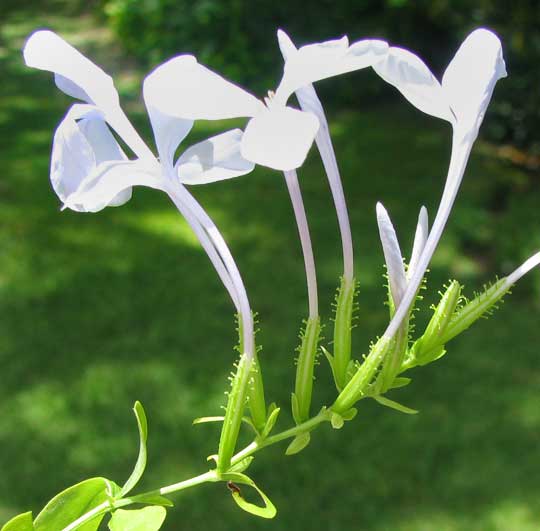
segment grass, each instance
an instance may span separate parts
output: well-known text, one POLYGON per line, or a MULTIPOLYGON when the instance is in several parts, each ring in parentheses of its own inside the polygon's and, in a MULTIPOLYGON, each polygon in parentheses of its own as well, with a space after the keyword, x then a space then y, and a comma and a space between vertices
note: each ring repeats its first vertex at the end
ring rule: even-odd
MULTIPOLYGON (((94 215, 60 212, 47 178, 52 133, 70 101, 55 90, 49 75, 24 69, 19 50, 25 36, 36 27, 47 26, 61 32, 115 76, 131 116, 150 139, 138 92, 143 73, 125 62, 115 40, 90 19, 21 11, 4 20, 0 32, 0 57, 4 65, 0 90, 0 248, 0 471, 0 521, 27 509, 37 510, 56 492, 89 476, 104 475, 121 483, 128 475, 137 453, 136 426, 129 409, 137 398, 145 404, 150 424, 150 465, 141 488, 171 483, 205 470, 205 458, 216 450, 218 426, 190 426, 194 417, 219 413, 235 344, 232 305, 194 237, 164 196, 149 190, 137 190, 130 204, 94 215)), ((414 383, 393 396, 421 412, 413 418, 364 402, 356 419, 341 431, 317 430, 309 448, 295 458, 284 457, 282 446, 266 450, 255 461, 251 473, 279 507, 276 521, 259 521, 237 510, 223 485, 205 487, 177 496, 164 529, 339 530, 352 528, 373 531, 530 531, 540 529, 540 458, 539 281, 537 272, 522 282, 498 313, 449 345, 449 354, 435 365, 413 372, 414 383)), ((447 164, 449 132, 445 126, 399 102, 397 95, 392 106, 372 109, 360 101, 357 109, 333 111, 331 121, 350 209, 361 292, 354 349, 359 357, 385 324, 382 254, 376 233, 375 202, 382 199, 395 221, 404 250, 408 255, 419 205, 424 204, 434 214, 447 164)), ((259 312, 266 388, 271 399, 288 409, 297 333, 307 305, 300 249, 283 178, 260 168, 250 177, 193 190, 226 236, 241 268, 254 308, 259 312)), ((458 277, 471 292, 496 275, 507 273, 540 244, 539 178, 501 164, 489 146, 479 144, 474 152, 455 212, 433 263, 429 279, 432 294, 450 277, 458 277)), ((327 342, 330 335, 330 305, 342 266, 335 214, 316 153, 312 153, 300 176, 314 240, 327 342)), ((315 404, 326 403, 332 399, 331 373, 323 360, 317 371, 315 404)), ((211 134, 224 124, 198 125, 192 139, 211 134)), ((419 329, 429 314, 425 312, 418 319, 419 329)))

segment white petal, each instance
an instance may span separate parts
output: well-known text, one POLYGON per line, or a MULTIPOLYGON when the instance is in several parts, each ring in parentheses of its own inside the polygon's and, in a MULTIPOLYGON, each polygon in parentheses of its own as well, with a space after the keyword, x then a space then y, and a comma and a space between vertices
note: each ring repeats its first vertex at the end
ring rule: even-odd
POLYGON ((106 112, 111 108, 118 105, 118 94, 115 88, 111 77, 77 50, 52 31, 41 30, 32 34, 26 42, 23 52, 26 64, 31 67, 56 73, 55 78, 58 87, 69 95, 79 98, 98 106, 106 112))
POLYGON ((534 268, 540 265, 540 252, 538 252, 527 260, 519 267, 506 278, 506 282, 508 286, 510 286, 518 281, 522 277, 534 268))
POLYGON ((423 205, 420 210, 413 245, 410 261, 407 270, 407 279, 411 278, 418 263, 419 259, 427 241, 429 228, 428 223, 428 215, 427 210, 423 205))
POLYGON ((89 212, 97 212, 108 206, 119 206, 129 200, 132 186, 140 185, 162 190, 166 188, 161 177, 160 168, 157 162, 139 160, 133 161, 110 161, 101 163, 81 183, 77 191, 69 196, 65 203, 65 207, 78 211, 89 212))
POLYGON ((419 57, 407 50, 391 46, 385 59, 373 66, 374 70, 387 82, 397 88, 407 100, 420 110, 430 115, 446 120, 451 123, 455 122, 451 109, 440 84, 426 65, 419 57))
POLYGON ((197 62, 193 56, 184 55, 173 58, 155 69, 146 79, 144 85, 144 96, 147 106, 157 108, 162 114, 190 120, 205 119, 211 120, 254 116, 264 107, 263 103, 247 92, 197 62))
MULTIPOLYGON (((105 161, 126 160, 125 155, 105 123, 103 114, 96 107, 89 105, 76 104, 72 106, 58 127, 54 136, 51 163, 50 177, 53 188, 60 199, 64 202, 79 188, 81 184, 96 168, 100 164, 105 161)), ((111 199, 113 203, 124 202, 129 199, 130 194, 128 190, 120 197, 111 199)))
POLYGON ((249 122, 244 133, 241 148, 241 153, 244 158, 258 164, 282 171, 286 171, 298 168, 302 165, 312 144, 320 124, 316 117, 311 113, 277 105, 273 105, 270 109, 265 109, 249 122))
POLYGON ((298 89, 317 81, 370 66, 379 61, 385 56, 388 46, 384 41, 376 40, 364 40, 353 43, 350 47, 347 37, 336 40, 332 40, 320 43, 303 46, 296 50, 293 49, 292 41, 288 42, 286 36, 281 36, 281 46, 287 48, 283 77, 276 93, 276 98, 281 104, 285 104, 289 96, 298 89))
POLYGON ((279 47, 285 61, 295 52, 298 50, 291 39, 285 31, 281 29, 278 29, 277 35, 279 47))
POLYGON ((472 128, 477 131, 481 123, 492 94, 496 82, 507 75, 500 41, 497 36, 487 29, 477 29, 470 34, 461 45, 445 72, 442 83, 443 90, 449 103, 461 126, 465 128, 472 128))
POLYGON ((397 308, 400 303, 407 286, 407 283, 402 256, 397 237, 394 228, 386 210, 381 203, 377 203, 376 209, 378 226, 386 264, 391 294, 394 302, 394 307, 397 308))
POLYGON ((243 133, 238 128, 210 138, 187 149, 180 157, 177 163, 177 172, 181 182, 188 184, 204 184, 234 178, 251 172, 254 168, 254 163, 243 158, 240 152, 240 145, 243 133))
POLYGON ((161 161, 170 171, 174 165, 174 155, 179 145, 193 127, 193 120, 187 120, 164 114, 157 109, 149 106, 148 111, 153 131, 156 144, 161 161))

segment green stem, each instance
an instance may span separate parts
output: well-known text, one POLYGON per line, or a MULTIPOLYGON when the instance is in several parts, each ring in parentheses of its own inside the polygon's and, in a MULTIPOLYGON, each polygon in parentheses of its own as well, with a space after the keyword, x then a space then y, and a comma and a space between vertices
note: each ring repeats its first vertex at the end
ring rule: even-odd
POLYGON ((106 514, 111 508, 111 504, 109 501, 105 501, 80 517, 67 526, 61 531, 74 531, 79 528, 86 523, 90 521, 99 516, 106 514))
MULTIPOLYGON (((105 514, 113 508, 115 509, 138 503, 143 503, 144 499, 152 495, 165 495, 175 493, 204 483, 221 481, 219 475, 214 469, 192 478, 157 489, 127 498, 123 498, 112 502, 107 501, 102 503, 80 517, 61 531, 75 531, 93 519, 105 514)), ((316 428, 319 424, 330 420, 330 411, 326 409, 322 409, 317 415, 306 421, 289 429, 269 437, 263 440, 256 440, 234 455, 231 459, 231 465, 235 464, 247 457, 266 447, 296 436, 302 433, 311 431, 316 428)))

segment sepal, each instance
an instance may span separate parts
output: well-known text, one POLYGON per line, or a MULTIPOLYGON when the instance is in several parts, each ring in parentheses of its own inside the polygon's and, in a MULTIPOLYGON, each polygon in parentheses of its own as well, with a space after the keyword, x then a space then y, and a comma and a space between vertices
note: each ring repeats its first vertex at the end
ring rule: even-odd
POLYGON ((293 438, 293 440, 288 446, 285 453, 288 456, 294 455, 300 452, 308 446, 310 442, 311 437, 309 432, 305 432, 293 438))

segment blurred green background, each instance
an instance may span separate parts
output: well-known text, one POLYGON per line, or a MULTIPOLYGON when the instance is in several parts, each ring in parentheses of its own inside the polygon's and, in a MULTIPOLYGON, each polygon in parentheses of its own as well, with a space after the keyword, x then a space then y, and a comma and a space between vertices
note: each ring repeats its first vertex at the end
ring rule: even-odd
MULTIPOLYGON (((194 236, 163 194, 138 189, 129 205, 94 215, 62 212, 47 180, 53 130, 71 101, 56 90, 49 74, 26 70, 19 51, 28 33, 44 26, 58 31, 114 76, 126 109, 150 143, 152 139, 139 95, 146 71, 176 53, 191 52, 259 94, 275 85, 282 65, 274 30, 283 26, 299 44, 348 34, 353 40, 373 35, 416 50, 440 73, 467 32, 482 23, 497 30, 503 41, 510 77, 499 82, 453 214, 428 276, 432 296, 449 277, 465 282, 469 295, 497 274, 505 274, 540 246, 540 178, 538 173, 540 28, 537 2, 455 2, 443 1, 283 2, 232 0, 106 0, 102 2, 3 1, 0 23, 0 333, 0 522, 25 509, 37 510, 56 492, 87 477, 101 474, 122 483, 137 455, 136 426, 129 410, 137 398, 145 404, 150 424, 150 465, 141 489, 171 483, 204 471, 206 456, 216 451, 218 426, 191 426, 192 417, 219 414, 235 342, 231 303, 194 236)), ((291 459, 283 455, 284 446, 263 451, 252 466, 252 475, 279 507, 276 521, 260 521, 236 509, 224 485, 205 486, 176 496, 164 530, 191 529, 426 531, 527 531, 540 529, 540 277, 537 271, 520 283, 498 313, 453 342, 443 360, 413 373, 414 383, 392 396, 421 412, 413 418, 364 402, 356 420, 339 431, 318 429, 309 448, 291 459)), ((361 290, 354 349, 359 357, 385 324, 382 257, 375 224, 375 201, 382 200, 394 219, 404 252, 409 255, 417 211, 422 203, 435 213, 448 161, 450 132, 446 124, 417 112, 367 70, 320 83, 320 94, 326 104, 350 210, 361 290)), ((303 266, 292 213, 282 176, 260 168, 248 177, 193 190, 222 230, 238 262, 261 325, 262 360, 268 396, 288 410, 298 327, 307 310, 303 266)), ((335 213, 319 160, 314 149, 300 174, 314 242, 327 340, 331 337, 330 306, 342 265, 335 213)), ((332 400, 331 372, 322 360, 317 372, 316 405, 332 400)), ((231 125, 201 123, 186 145, 231 125)), ((419 329, 429 312, 418 316, 419 329)))

